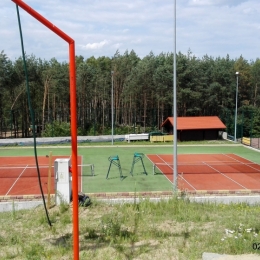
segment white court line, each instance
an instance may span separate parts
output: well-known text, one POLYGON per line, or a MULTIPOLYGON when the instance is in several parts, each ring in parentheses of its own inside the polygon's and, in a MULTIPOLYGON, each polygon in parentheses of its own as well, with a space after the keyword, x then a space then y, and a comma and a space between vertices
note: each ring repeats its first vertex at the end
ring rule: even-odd
MULTIPOLYGON (((172 183, 166 176, 164 173, 164 177, 171 183, 172 183)), ((156 155, 161 161, 162 159, 157 153, 156 155)), ((155 165, 157 164, 151 161, 153 164, 154 165, 155 165)), ((171 168, 173 167, 168 166, 171 168)), ((161 170, 161 172, 162 172, 162 171, 161 170)))
MULTIPOLYGON (((6 166, 0 166, 0 169, 24 169, 26 167, 28 169, 37 169, 37 167, 35 166, 30 166, 26 165, 28 166, 16 166, 12 167, 6 166)), ((39 169, 45 168, 49 168, 49 166, 39 166, 39 169)), ((54 166, 51 167, 54 168, 54 166)))
POLYGON ((249 190, 249 189, 237 182, 223 173, 213 167, 209 165, 205 162, 203 162, 205 165, 209 167, 215 171, 219 173, 225 177, 229 179, 240 186, 247 190, 249 190))
MULTIPOLYGON (((190 184, 187 180, 183 178, 183 176, 178 174, 182 179, 196 191, 196 188, 190 184)), ((157 154, 156 156, 163 161, 164 161, 165 164, 173 170, 173 167, 169 166, 171 165, 169 164, 164 160, 157 154)))
MULTIPOLYGON (((241 164, 248 166, 253 169, 259 172, 260 172, 260 170, 255 168, 251 166, 247 163, 242 162, 230 156, 226 155, 227 157, 231 158, 236 161, 240 163, 241 164)), ((246 158, 240 157, 242 158, 248 160, 246 158)), ((258 164, 253 162, 252 162, 253 164, 258 164)), ((250 160, 247 161, 251 162, 250 160)))
POLYGON ((26 167, 24 169, 17 178, 15 182, 13 184, 5 195, 6 197, 8 194, 14 186, 18 180, 19 180, 21 176, 27 168, 28 165, 26 165, 26 167))

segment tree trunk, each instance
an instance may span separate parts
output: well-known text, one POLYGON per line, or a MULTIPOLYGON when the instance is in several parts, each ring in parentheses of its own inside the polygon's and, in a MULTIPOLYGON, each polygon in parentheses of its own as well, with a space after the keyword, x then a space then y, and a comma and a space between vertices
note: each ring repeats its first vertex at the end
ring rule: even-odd
POLYGON ((42 130, 46 129, 45 128, 45 109, 46 101, 48 94, 49 90, 49 86, 51 77, 47 77, 45 80, 44 85, 43 101, 42 110, 42 130))

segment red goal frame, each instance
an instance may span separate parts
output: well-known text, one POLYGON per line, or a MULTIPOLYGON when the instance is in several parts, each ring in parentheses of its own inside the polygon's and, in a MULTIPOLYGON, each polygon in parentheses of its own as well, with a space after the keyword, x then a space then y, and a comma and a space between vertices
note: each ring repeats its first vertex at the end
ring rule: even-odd
MULTIPOLYGON (((72 193, 73 199, 78 197, 78 186, 77 153, 77 118, 76 85, 76 79, 75 56, 75 44, 74 40, 53 24, 21 0, 11 0, 17 5, 23 9, 32 16, 49 29, 59 36, 69 44, 69 54, 70 88, 70 105, 71 127, 71 136, 72 158, 72 193)), ((79 234, 78 211, 78 200, 74 199, 73 202, 73 238, 74 260, 79 260, 79 234)))

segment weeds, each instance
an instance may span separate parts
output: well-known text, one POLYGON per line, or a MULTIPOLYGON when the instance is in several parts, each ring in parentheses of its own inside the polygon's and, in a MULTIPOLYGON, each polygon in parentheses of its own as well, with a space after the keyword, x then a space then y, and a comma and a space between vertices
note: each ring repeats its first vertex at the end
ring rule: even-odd
MULTIPOLYGON (((211 252, 231 254, 260 253, 252 248, 253 243, 259 242, 259 234, 260 226, 258 218, 260 211, 260 207, 246 204, 235 204, 227 205, 223 204, 199 203, 190 202, 186 197, 174 197, 169 199, 154 203, 146 199, 139 198, 139 202, 121 204, 111 205, 95 201, 87 208, 80 210, 79 218, 80 224, 80 251, 81 259, 168 259, 172 254, 178 259, 200 259, 203 252, 211 252)), ((0 244, 1 248, 0 259, 71 259, 73 251, 71 227, 72 223, 72 213, 68 204, 62 204, 49 210, 53 224, 52 229, 48 227, 43 209, 39 208, 25 211, 17 211, 9 213, 0 213, 1 230, 0 235, 0 244)))

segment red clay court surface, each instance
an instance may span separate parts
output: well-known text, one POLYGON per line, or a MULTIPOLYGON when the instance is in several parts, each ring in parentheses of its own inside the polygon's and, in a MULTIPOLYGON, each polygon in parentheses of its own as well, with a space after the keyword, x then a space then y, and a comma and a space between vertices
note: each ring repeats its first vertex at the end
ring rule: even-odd
MULTIPOLYGON (((27 195, 39 195, 41 194, 38 181, 37 168, 36 170, 35 158, 31 156, 22 156, 20 157, 0 157, 0 196, 11 196, 11 197, 27 195)), ((46 196, 48 192, 48 181, 49 163, 50 165, 49 157, 43 156, 38 156, 38 163, 40 168, 41 180, 43 191, 46 196)), ((60 158, 71 158, 68 156, 51 156, 51 163, 52 166, 51 171, 51 189, 50 194, 55 194, 54 164, 55 159, 60 158)), ((81 191, 81 178, 78 178, 78 183, 79 191, 81 191)), ((78 164, 81 165, 82 158, 79 155, 78 160, 78 164)), ((81 175, 80 166, 78 168, 79 177, 81 175)))
MULTIPOLYGON (((217 192, 228 191, 232 193, 237 191, 248 192, 260 192, 260 165, 234 154, 181 154, 177 156, 178 168, 178 189, 190 192, 207 191, 217 192)), ((154 167, 158 169, 167 177, 169 181, 173 182, 173 155, 147 155, 148 159, 153 163, 154 167)))

